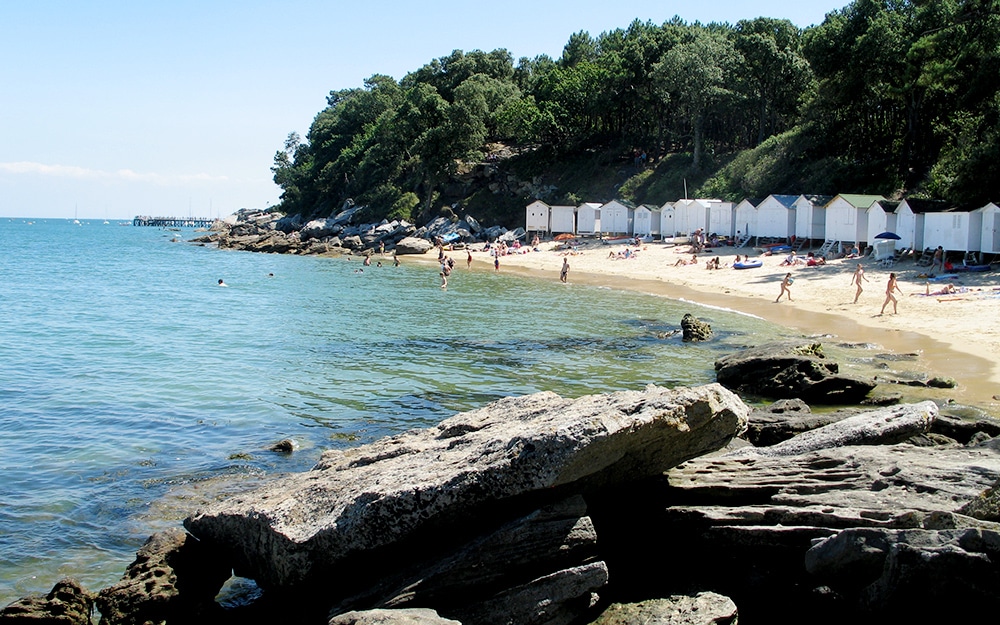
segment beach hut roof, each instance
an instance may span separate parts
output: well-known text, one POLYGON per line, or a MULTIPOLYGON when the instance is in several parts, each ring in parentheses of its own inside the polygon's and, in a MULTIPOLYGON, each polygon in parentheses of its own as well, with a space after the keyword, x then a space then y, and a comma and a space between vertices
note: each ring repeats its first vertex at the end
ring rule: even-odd
POLYGON ((753 206, 756 207, 762 202, 763 202, 765 198, 745 198, 743 201, 748 203, 753 206))
POLYGON ((772 197, 782 205, 787 208, 792 208, 795 202, 799 196, 795 195, 783 195, 785 194, 777 195, 773 194, 769 197, 772 197))
POLYGON ((894 213, 902 203, 901 201, 881 200, 875 203, 879 204, 885 213, 894 213))
POLYGON ((874 202, 887 199, 881 195, 846 194, 841 194, 837 196, 843 199, 856 208, 861 208, 868 209, 874 202))
POLYGON ((834 196, 826 195, 808 194, 804 194, 800 197, 802 197, 812 204, 814 206, 818 206, 823 207, 830 203, 834 198, 834 196))
POLYGON ((941 212, 949 210, 949 205, 946 201, 939 200, 915 198, 907 198, 906 201, 911 210, 915 213, 924 213, 941 212))

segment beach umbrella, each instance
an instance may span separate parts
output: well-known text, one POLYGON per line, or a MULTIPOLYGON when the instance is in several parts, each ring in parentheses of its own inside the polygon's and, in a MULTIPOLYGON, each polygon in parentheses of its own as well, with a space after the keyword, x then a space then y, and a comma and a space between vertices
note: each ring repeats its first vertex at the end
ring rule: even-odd
POLYGON ((891 232, 886 231, 876 235, 874 238, 877 239, 884 239, 899 240, 902 238, 898 234, 891 232))

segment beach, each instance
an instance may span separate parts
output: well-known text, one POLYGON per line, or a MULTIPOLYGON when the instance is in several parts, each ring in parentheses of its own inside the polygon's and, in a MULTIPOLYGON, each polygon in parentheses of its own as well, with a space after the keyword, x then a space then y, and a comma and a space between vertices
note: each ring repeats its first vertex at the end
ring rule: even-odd
MULTIPOLYGON (((499 271, 512 271, 558 281, 564 258, 570 265, 568 288, 574 283, 633 290, 725 308, 757 316, 808 335, 832 335, 843 341, 878 344, 898 353, 918 353, 932 375, 953 378, 959 383, 955 397, 995 412, 1000 412, 1000 370, 996 364, 1000 353, 1000 333, 995 322, 1000 305, 1000 277, 993 273, 963 273, 953 280, 927 279, 928 268, 916 266, 912 259, 905 259, 886 269, 867 259, 838 259, 821 266, 782 266, 786 254, 764 256, 748 248, 719 247, 697 255, 697 264, 677 265, 678 260, 692 260, 691 246, 651 242, 637 247, 616 241, 585 240, 568 249, 566 244, 548 241, 539 244, 535 250, 502 256, 499 271), (896 273, 901 294, 897 292, 898 314, 892 314, 892 303, 880 315, 890 271, 896 273), (855 305, 852 278, 859 262, 865 266, 864 290, 855 305), (759 268, 739 270, 731 268, 738 252, 763 263, 759 268), (791 300, 775 303, 783 276, 792 273, 791 300), (719 256, 723 268, 706 270, 707 260, 719 256), (940 295, 925 295, 943 289, 950 282, 958 292, 940 295), (627 258, 621 257, 626 247, 634 252, 627 258)), ((479 243, 471 248, 475 266, 493 270, 493 257, 479 243)), ((465 250, 447 253, 465 267, 465 250)))

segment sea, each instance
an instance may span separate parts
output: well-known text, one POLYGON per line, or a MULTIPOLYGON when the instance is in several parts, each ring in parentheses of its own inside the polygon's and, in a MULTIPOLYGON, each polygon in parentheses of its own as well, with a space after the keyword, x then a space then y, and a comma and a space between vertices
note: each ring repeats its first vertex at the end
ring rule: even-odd
POLYGON ((0 223, 0 521, 0 606, 29 593, 47 592, 59 578, 71 575, 93 591, 116 582, 150 533, 180 524, 202 502, 270 475, 309 469, 325 449, 359 445, 413 428, 423 427, 505 396, 551 391, 566 397, 656 385, 697 385, 714 382, 713 361, 739 347, 790 336, 790 331, 749 315, 644 294, 466 268, 461 261, 443 291, 435 265, 410 262, 363 268, 357 259, 235 252, 195 243, 196 230, 132 226, 130 221, 1 218, 0 223), (700 344, 683 344, 677 328, 688 311, 712 324, 716 339, 700 344), (292 453, 270 451, 277 441, 293 441, 292 453))

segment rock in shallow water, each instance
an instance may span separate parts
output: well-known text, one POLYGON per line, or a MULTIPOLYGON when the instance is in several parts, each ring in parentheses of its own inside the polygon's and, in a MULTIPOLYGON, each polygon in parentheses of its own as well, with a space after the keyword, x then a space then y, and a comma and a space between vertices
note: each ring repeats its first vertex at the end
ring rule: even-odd
POLYGON ((656 475, 686 460, 721 447, 746 428, 747 406, 737 397, 717 384, 691 389, 670 390, 657 387, 567 400, 549 392, 500 400, 481 409, 454 416, 435 427, 391 437, 363 447, 325 453, 314 470, 290 476, 207 509, 184 521, 197 538, 228 553, 237 574, 254 579, 265 588, 285 588, 321 579, 327 584, 350 580, 357 570, 339 565, 350 556, 433 535, 443 550, 449 541, 467 540, 470 520, 530 510, 573 491, 656 475))

